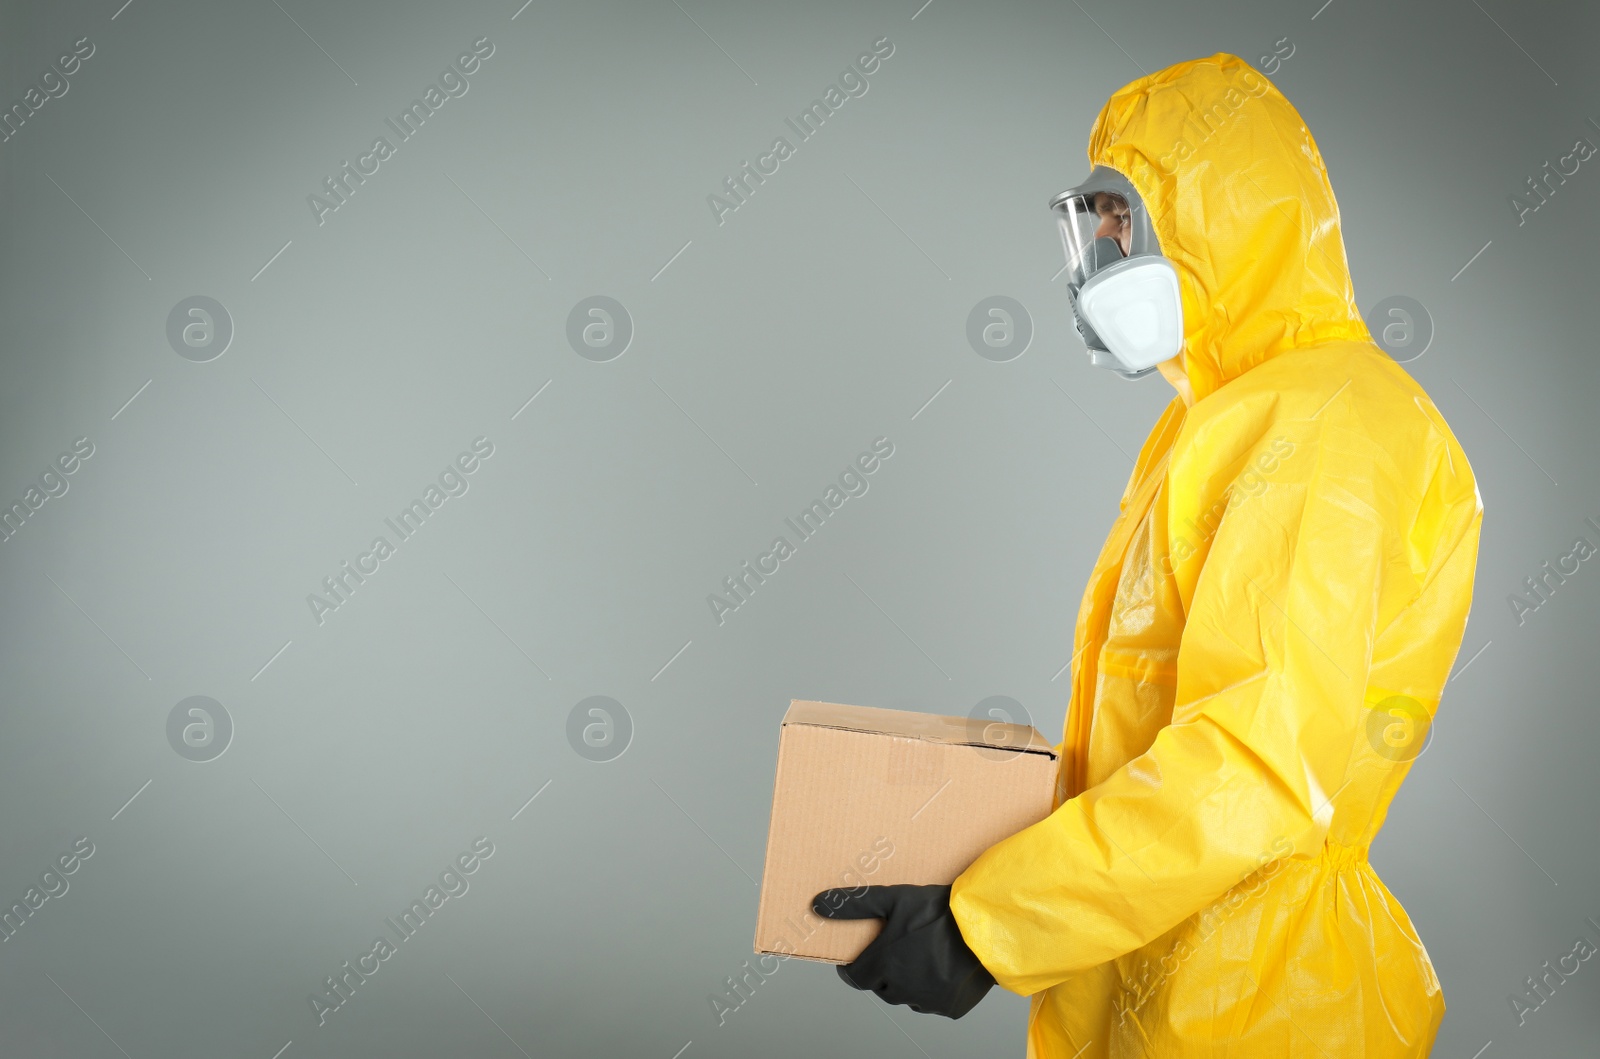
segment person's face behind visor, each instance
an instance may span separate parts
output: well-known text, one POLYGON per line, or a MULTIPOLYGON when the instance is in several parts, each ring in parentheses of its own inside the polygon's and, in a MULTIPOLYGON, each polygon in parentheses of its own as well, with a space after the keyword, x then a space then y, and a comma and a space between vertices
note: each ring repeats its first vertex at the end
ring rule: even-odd
POLYGON ((1094 212, 1099 218, 1099 225, 1094 234, 1094 238, 1114 238, 1125 258, 1130 252, 1131 226, 1129 205, 1122 196, 1112 192, 1098 192, 1094 194, 1093 207, 1094 212))

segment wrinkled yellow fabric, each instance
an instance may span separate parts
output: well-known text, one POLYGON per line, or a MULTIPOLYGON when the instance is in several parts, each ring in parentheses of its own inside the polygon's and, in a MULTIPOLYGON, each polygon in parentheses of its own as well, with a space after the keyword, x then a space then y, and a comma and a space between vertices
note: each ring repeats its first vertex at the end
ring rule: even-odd
POLYGON ((1072 686, 1054 813, 989 849, 955 881, 950 905, 967 942, 1004 988, 1032 997, 1027 1055, 1041 1059, 1201 1056, 1347 1058, 1427 1055, 1445 1008, 1440 985, 1410 918, 1371 868, 1366 853, 1416 752, 1394 738, 1394 703, 1412 701, 1431 719, 1461 643, 1476 563, 1482 504, 1466 457, 1425 392, 1373 343, 1356 306, 1332 190, 1319 151, 1292 105, 1261 75, 1235 56, 1220 54, 1153 73, 1114 94, 1093 126, 1088 159, 1126 174, 1147 204, 1164 253, 1180 272, 1186 351, 1162 370, 1180 391, 1144 443, 1077 616, 1072 686))

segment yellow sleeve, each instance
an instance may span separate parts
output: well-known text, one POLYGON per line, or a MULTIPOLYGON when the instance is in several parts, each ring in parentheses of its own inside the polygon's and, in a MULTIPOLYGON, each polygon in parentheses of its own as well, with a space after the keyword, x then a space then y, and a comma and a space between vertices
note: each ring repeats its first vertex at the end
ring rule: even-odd
MULTIPOLYGON (((1173 717, 1148 750, 1038 823, 988 849, 955 881, 950 904, 966 941, 1003 987, 1026 996, 1145 945, 1210 904, 1290 843, 1298 854, 1316 854, 1333 816, 1333 799, 1365 734, 1364 700, 1374 663, 1394 669, 1396 653, 1434 702, 1457 649, 1468 609, 1479 512, 1469 474, 1463 487, 1416 467, 1418 482, 1396 481, 1393 464, 1362 431, 1322 431, 1293 476, 1229 506, 1205 554, 1179 566, 1176 576, 1186 609, 1173 717), (1435 623, 1426 642, 1395 643, 1385 626, 1425 597, 1435 623), (1431 508, 1422 494, 1442 491, 1449 502, 1431 508)), ((1186 485, 1169 473, 1169 511, 1184 510, 1186 485)), ((1434 459, 1462 458, 1453 441, 1434 436, 1434 459)))

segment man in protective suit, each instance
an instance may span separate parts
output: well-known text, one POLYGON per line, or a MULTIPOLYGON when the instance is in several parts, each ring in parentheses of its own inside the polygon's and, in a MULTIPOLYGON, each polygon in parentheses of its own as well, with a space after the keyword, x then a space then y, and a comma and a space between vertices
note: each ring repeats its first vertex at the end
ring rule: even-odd
POLYGON ((1482 513, 1474 476, 1450 429, 1416 381, 1373 343, 1355 302, 1333 194, 1319 150, 1293 106, 1239 57, 1221 54, 1176 65, 1128 84, 1105 104, 1090 135, 1091 178, 1052 201, 1066 241, 1072 307, 1094 361, 1131 378, 1157 370, 1178 392, 1143 444, 1077 615, 1070 705, 1053 814, 984 852, 951 886, 889 886, 817 895, 816 911, 837 918, 884 918, 882 933, 840 977, 889 1001, 956 1018, 972 1008, 994 982, 1032 999, 1027 1055, 1044 1059, 1152 1056, 1426 1056, 1445 1010, 1440 984, 1408 915, 1371 868, 1367 850, 1424 739, 1460 644, 1470 602, 1482 513))

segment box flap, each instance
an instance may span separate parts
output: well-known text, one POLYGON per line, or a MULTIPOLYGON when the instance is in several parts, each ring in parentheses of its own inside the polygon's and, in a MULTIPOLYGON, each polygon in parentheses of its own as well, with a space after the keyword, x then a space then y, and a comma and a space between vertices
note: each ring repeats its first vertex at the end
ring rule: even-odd
POLYGON ((898 710, 792 699, 782 725, 805 725, 918 739, 939 743, 992 747, 1016 752, 1039 753, 1056 756, 1054 747, 1034 727, 982 719, 960 718, 898 710))

